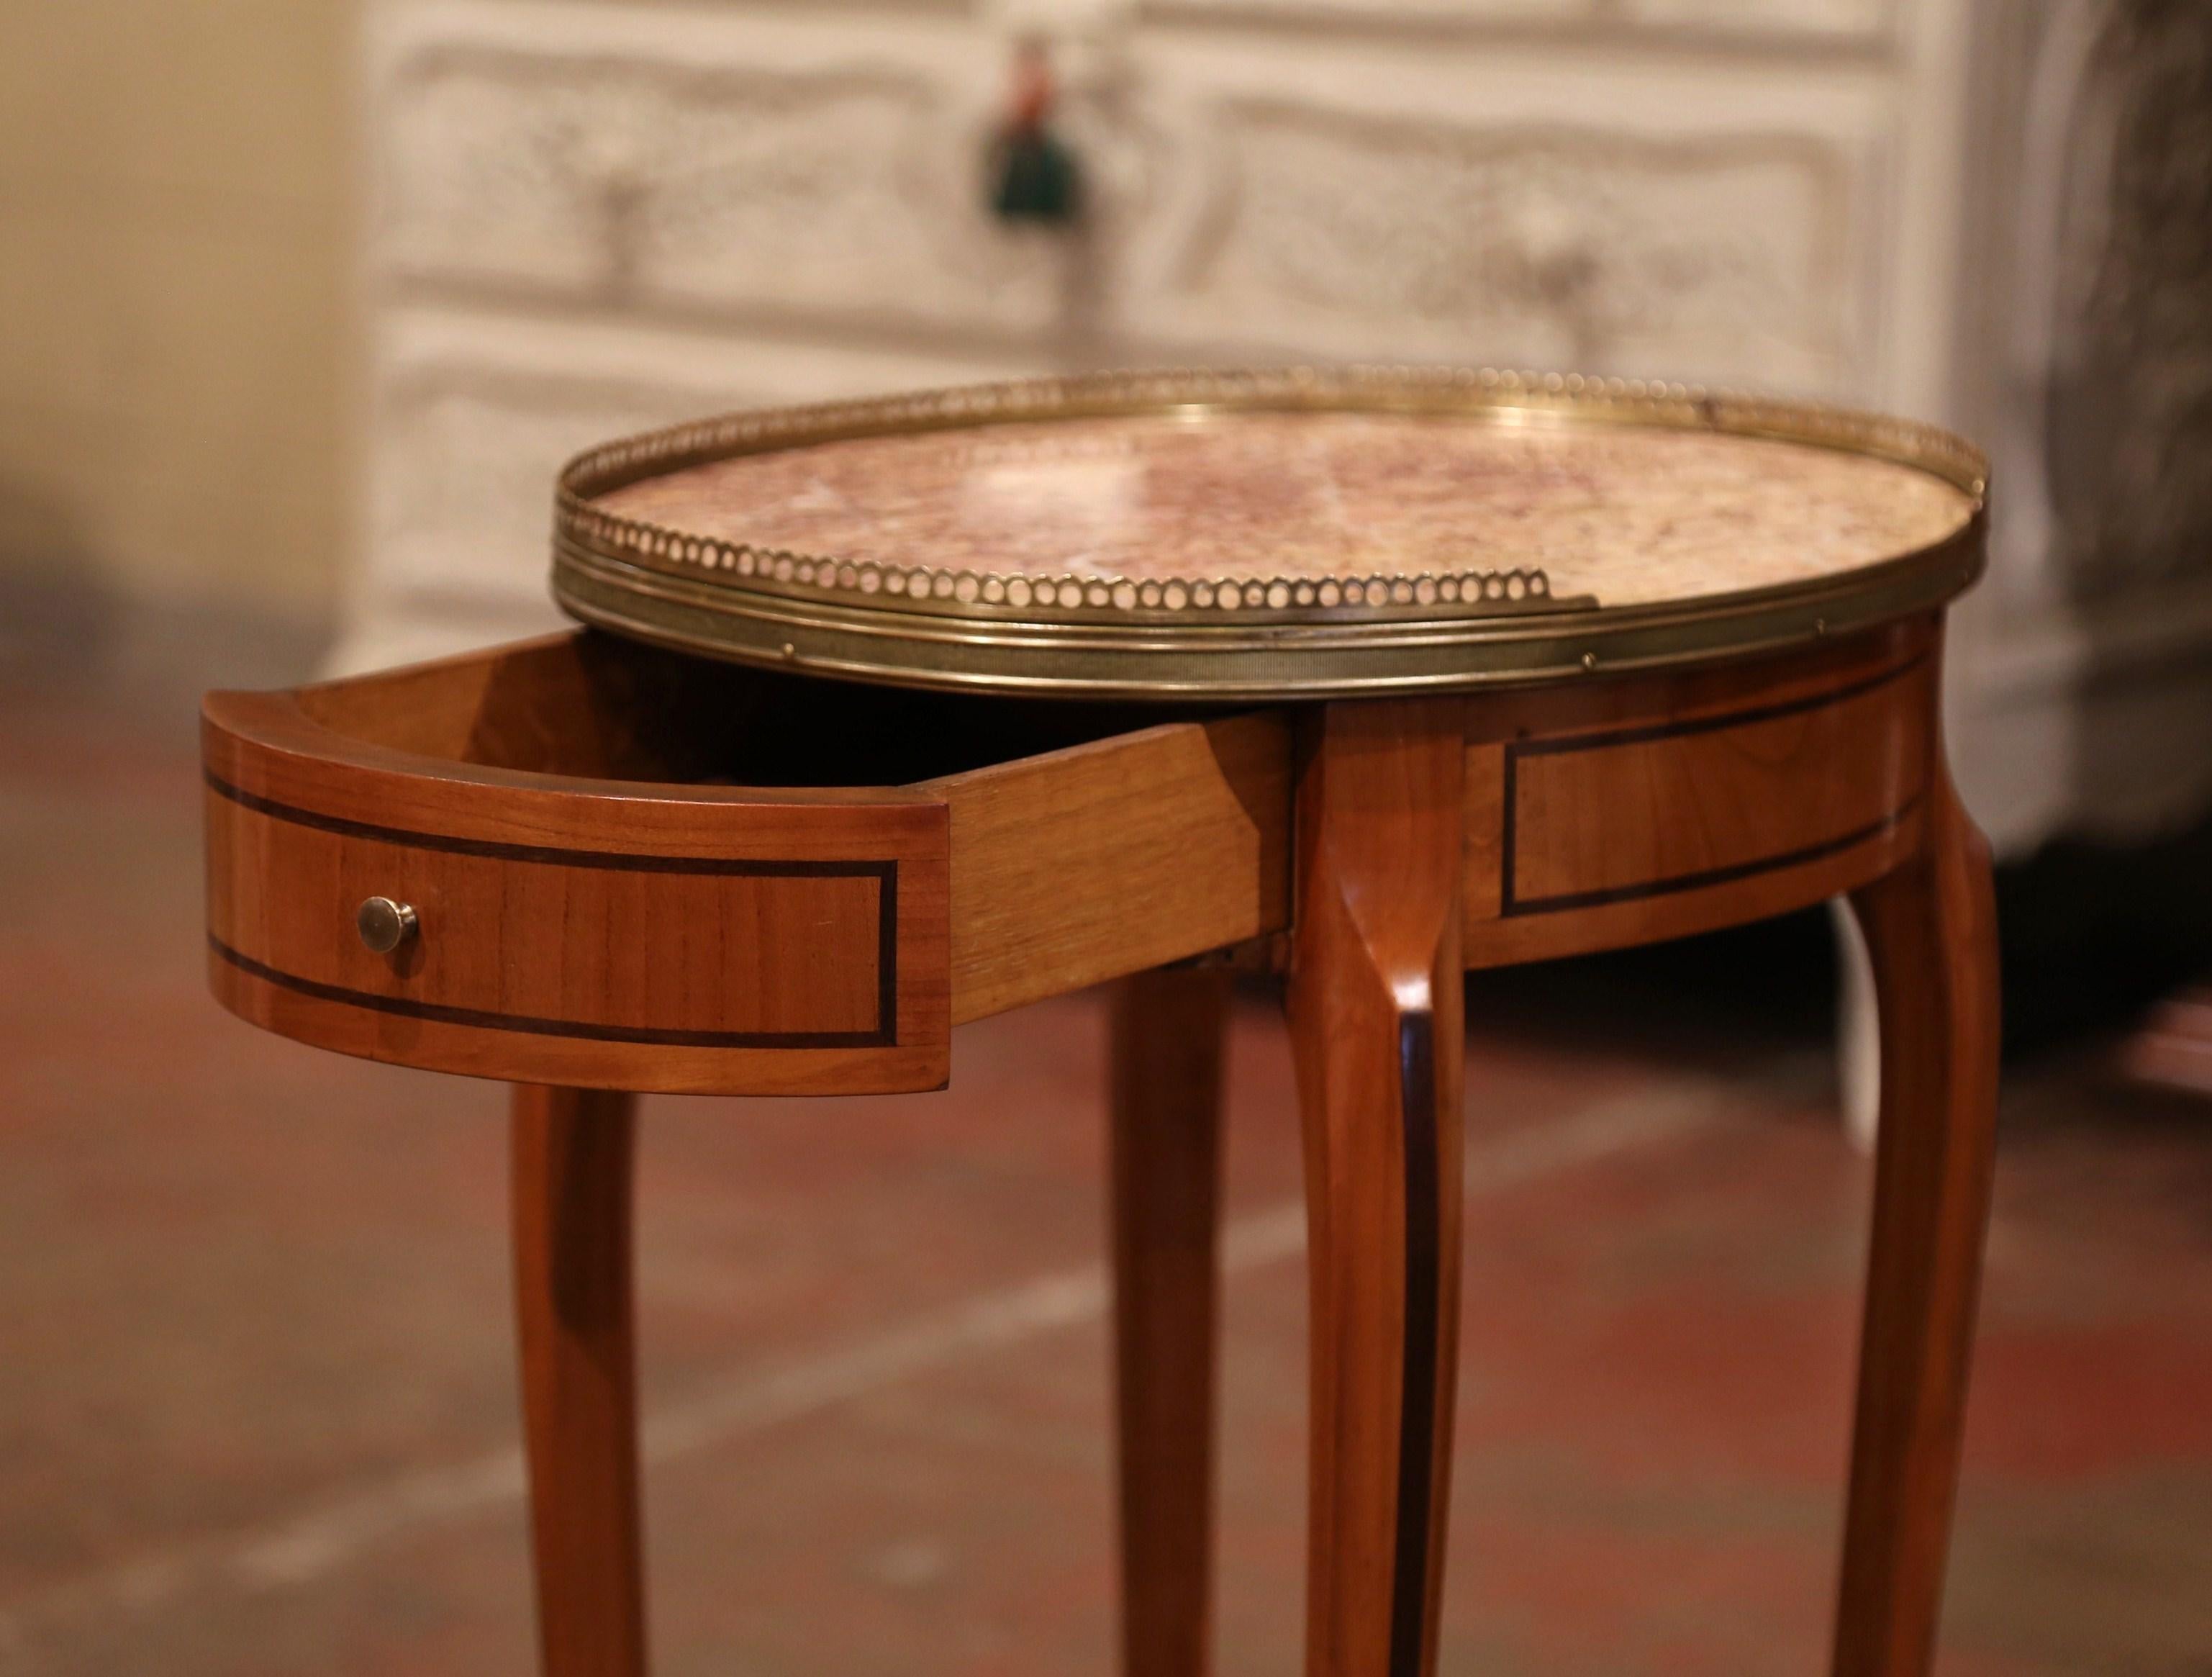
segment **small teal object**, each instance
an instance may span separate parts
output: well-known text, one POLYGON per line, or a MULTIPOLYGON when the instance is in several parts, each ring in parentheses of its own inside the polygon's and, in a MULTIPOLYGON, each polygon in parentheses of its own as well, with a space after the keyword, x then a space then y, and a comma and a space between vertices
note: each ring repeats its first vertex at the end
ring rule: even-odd
POLYGON ((1080 210, 1080 175, 1072 152, 1048 131, 1041 127, 1013 129, 1003 137, 998 149, 992 207, 1001 220, 1061 225, 1075 220, 1080 210))

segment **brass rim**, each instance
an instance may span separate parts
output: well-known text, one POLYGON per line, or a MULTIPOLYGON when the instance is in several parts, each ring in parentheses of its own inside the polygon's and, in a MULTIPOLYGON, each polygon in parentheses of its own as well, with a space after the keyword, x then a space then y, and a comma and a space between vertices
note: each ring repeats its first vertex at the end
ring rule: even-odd
POLYGON ((553 593, 572 616, 616 632, 717 656, 895 684, 1109 696, 1313 697, 1451 688, 1711 660, 1838 635, 1942 605, 1975 580, 1984 562, 1988 463, 1954 434, 1893 417, 1671 385, 1490 371, 1382 368, 1127 374, 990 385, 869 400, 735 414, 611 443, 571 460, 558 480, 553 593), (1621 424, 1724 433, 1859 453, 1931 473, 1973 498, 1969 521, 1940 543, 1837 576, 1656 605, 1607 608, 1590 598, 1555 598, 1540 568, 1291 580, 1249 574, 1200 580, 1043 577, 872 563, 722 541, 607 513, 593 498, 623 484, 720 459, 847 439, 1059 419, 1195 410, 1409 412, 1524 422, 1621 424))

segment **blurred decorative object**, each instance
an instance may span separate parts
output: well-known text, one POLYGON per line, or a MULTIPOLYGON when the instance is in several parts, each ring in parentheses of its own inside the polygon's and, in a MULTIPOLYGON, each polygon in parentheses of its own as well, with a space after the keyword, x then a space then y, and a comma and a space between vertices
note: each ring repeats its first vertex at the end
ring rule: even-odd
POLYGON ((2137 841, 2196 817, 2212 799, 2212 9, 2192 0, 2040 0, 1984 9, 1979 58, 1983 94, 1969 208, 1986 233, 1968 276, 1979 295, 1990 350, 1965 368, 1966 404, 1989 416, 1998 477, 1992 586, 1971 617, 1984 638, 1973 680, 1993 696, 1984 804, 1999 832, 2017 847, 2062 830, 2137 841))
POLYGON ((2050 483, 2069 590, 2089 599, 2179 580, 2212 580, 2212 9, 2197 0, 2127 0, 2112 8, 2092 46, 2062 185, 2050 404, 2050 483))
POLYGON ((1073 155, 1049 125, 1057 94, 1047 43, 1033 38, 1022 40, 1017 47, 1009 113, 991 149, 992 208, 1001 221, 1060 225, 1074 221, 1080 211, 1080 177, 1073 155))

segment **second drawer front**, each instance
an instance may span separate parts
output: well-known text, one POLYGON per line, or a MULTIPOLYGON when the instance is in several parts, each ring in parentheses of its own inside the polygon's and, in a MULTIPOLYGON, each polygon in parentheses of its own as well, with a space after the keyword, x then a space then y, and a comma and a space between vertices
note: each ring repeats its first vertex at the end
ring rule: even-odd
POLYGON ((1881 674, 1804 698, 1677 722, 1511 743, 1504 750, 1503 916, 1510 917, 1574 911, 1706 889, 1804 866, 1863 844, 1895 828, 1920 797, 1929 776, 1927 715, 1933 664, 1917 658, 1881 674))

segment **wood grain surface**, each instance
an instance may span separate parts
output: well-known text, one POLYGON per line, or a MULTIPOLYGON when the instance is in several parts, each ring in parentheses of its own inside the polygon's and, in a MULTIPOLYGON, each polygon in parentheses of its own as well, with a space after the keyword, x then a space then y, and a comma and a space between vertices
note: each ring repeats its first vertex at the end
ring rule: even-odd
POLYGON ((1479 694, 1225 714, 903 694, 710 665, 581 634, 282 695, 211 695, 205 709, 210 970, 217 997, 249 1020, 319 1047, 515 1083, 515 1261, 547 1670, 560 1677, 635 1677, 645 1662, 629 1291, 629 1101, 611 1090, 861 1093, 938 1087, 949 1075, 951 1024, 1116 977, 1113 1176, 1126 1670, 1197 1677, 1207 1668, 1222 975, 1154 968, 1283 934, 1308 1170, 1313 1318, 1308 1672, 1314 1677, 1431 1677, 1450 1451, 1461 1235, 1462 969, 1623 946, 1739 923, 1851 892, 1879 972, 1884 1109, 1835 1668, 1847 1677, 1925 1677, 1934 1646, 1989 1186, 1996 1081, 1996 959, 1988 859, 1941 766, 1937 623, 1923 618, 1801 655, 1479 694), (372 895, 414 906, 419 930, 389 957, 362 946, 352 914, 372 895))
POLYGON ((1167 725, 934 781, 916 789, 943 799, 951 811, 954 939, 951 960, 954 1019, 970 1019, 1280 930, 1287 922, 1291 732, 1286 717, 1274 714, 1167 725))
POLYGON ((635 1099, 616 1092, 521 1085, 512 1098, 512 1230, 523 1409, 531 1488, 532 1555, 544 1677, 644 1677, 647 1668, 632 1267, 635 1099))
POLYGON ((1487 967, 1652 942, 1785 913, 1858 887, 1895 866, 1918 845, 1931 762, 1929 717, 1937 691, 1929 627, 1915 623, 1856 640, 1819 658, 1770 660, 1692 675, 1643 677, 1472 698, 1468 702, 1466 948, 1469 966, 1487 967))
POLYGON ((949 1074, 946 808, 933 797, 861 788, 746 788, 605 777, 663 761, 640 742, 668 724, 599 709, 624 687, 578 661, 571 638, 517 653, 520 675, 496 656, 369 680, 398 696, 377 723, 413 744, 443 744, 461 757, 426 756, 326 725, 317 714, 345 717, 361 696, 212 695, 205 706, 210 970, 218 998, 253 1022, 325 1048, 439 1070, 518 1080, 644 1091, 849 1092, 939 1087, 949 1074), (418 934, 388 957, 370 952, 352 929, 356 908, 374 895, 416 908, 418 934))
POLYGON ((1460 952, 1464 753, 1459 705, 1449 700, 1327 706, 1310 720, 1298 772, 1297 908, 1287 999, 1303 1120, 1309 1210, 1311 1343, 1307 1668, 1310 1677, 1429 1677, 1433 1671, 1456 1376, 1462 1158, 1463 975, 1460 952))
POLYGON ((1946 774, 1933 787, 1923 846, 1905 866, 1858 891, 1852 899, 1874 961, 1879 1010, 1881 1093, 1873 1231, 1866 1285, 1857 1403, 1833 1669, 1838 1677, 1924 1677, 1932 1669, 1955 1490, 1995 1151, 1999 1040, 1996 928, 1989 849, 1967 817, 1946 774))
POLYGON ((1121 1662, 1124 1677, 1203 1677, 1212 1668, 1210 1646, 1221 1178, 1221 1106, 1231 974, 1219 968, 1157 971, 1130 977, 1115 987, 1111 1018, 1111 1211, 1121 1588, 1121 1662))
MULTIPOLYGON (((933 1087, 947 1076, 949 1024, 1288 930, 1292 712, 1161 720, 1144 709, 901 694, 715 665, 586 633, 280 695, 214 695, 207 706, 211 975, 219 996, 253 1021, 325 1047, 445 1070, 599 1086, 746 1092, 933 1087), (422 902, 421 942, 389 963, 358 947, 349 917, 367 895, 422 902)), ((1801 908, 1881 876, 1919 843, 1929 762, 1923 716, 1935 689, 1929 625, 1913 623, 1802 657, 1683 675, 1614 677, 1466 698, 1464 948, 1470 966, 1499 965, 1680 935, 1801 908)))
MULTIPOLYGON (((226 827, 233 869, 222 884, 213 931, 218 953, 268 981, 398 1017, 611 1042, 739 1048, 890 1047, 896 1044, 900 866, 896 856, 644 856, 617 850, 485 843, 439 833, 389 829, 254 799, 221 781, 210 781, 210 820, 226 827), (380 894, 416 908, 420 933, 392 957, 374 953, 349 934, 354 908, 380 894), (279 899, 258 888, 270 880, 295 886, 279 899)), ((856 852, 877 835, 851 834, 856 852)))

